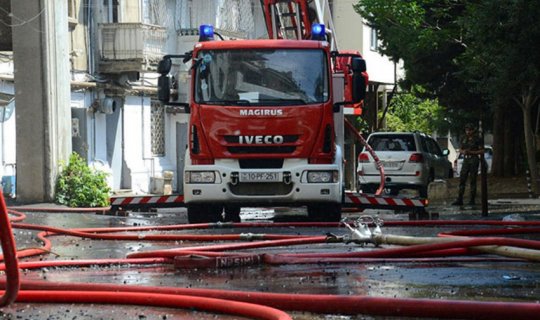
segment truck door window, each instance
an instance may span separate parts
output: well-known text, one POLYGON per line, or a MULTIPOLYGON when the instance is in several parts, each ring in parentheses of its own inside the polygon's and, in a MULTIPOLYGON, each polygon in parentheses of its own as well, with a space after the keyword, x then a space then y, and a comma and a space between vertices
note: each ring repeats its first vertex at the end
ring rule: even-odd
POLYGON ((326 57, 323 50, 307 50, 293 49, 265 50, 223 50, 201 51, 198 55, 195 76, 196 76, 195 93, 196 102, 201 103, 231 105, 276 105, 300 105, 327 101, 329 97, 329 89, 326 57))

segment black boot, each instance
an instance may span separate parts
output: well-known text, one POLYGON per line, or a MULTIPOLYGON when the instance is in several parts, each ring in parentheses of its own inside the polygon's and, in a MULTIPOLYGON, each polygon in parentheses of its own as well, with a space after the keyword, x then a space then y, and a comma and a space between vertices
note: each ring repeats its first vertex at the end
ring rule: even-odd
POLYGON ((455 200, 451 205, 459 206, 463 205, 463 201, 462 198, 459 198, 455 200))

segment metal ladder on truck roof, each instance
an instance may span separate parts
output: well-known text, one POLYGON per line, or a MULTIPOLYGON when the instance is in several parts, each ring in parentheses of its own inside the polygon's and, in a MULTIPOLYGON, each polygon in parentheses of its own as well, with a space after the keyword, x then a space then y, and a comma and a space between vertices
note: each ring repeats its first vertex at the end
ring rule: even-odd
POLYGON ((331 50, 337 50, 337 43, 332 31, 334 26, 332 19, 328 0, 261 0, 263 7, 263 11, 268 32, 270 39, 294 39, 298 40, 311 38, 311 28, 313 23, 322 23, 326 25, 327 35, 327 40, 331 46, 331 50))
POLYGON ((311 18, 309 15, 309 8, 306 0, 264 0, 264 6, 263 8, 269 37, 273 39, 308 39, 311 35, 311 18))

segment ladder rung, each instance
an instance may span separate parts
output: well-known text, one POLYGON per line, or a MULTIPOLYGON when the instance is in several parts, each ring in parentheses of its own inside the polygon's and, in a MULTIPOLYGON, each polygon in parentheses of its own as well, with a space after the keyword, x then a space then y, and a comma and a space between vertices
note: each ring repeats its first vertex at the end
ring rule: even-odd
POLYGON ((296 16, 296 12, 292 12, 290 13, 282 13, 281 15, 285 17, 292 17, 296 16))

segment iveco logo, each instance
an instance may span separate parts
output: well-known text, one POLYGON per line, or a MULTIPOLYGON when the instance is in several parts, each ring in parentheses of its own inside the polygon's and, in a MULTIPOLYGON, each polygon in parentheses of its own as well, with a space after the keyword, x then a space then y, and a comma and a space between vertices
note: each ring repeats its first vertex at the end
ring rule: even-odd
POLYGON ((279 116, 283 115, 283 110, 281 109, 241 109, 240 111, 240 115, 243 116, 279 116))
POLYGON ((256 136, 238 136, 238 142, 241 144, 281 144, 285 141, 284 140, 283 136, 279 135, 274 136, 270 135, 262 136, 263 135, 258 135, 256 136))

